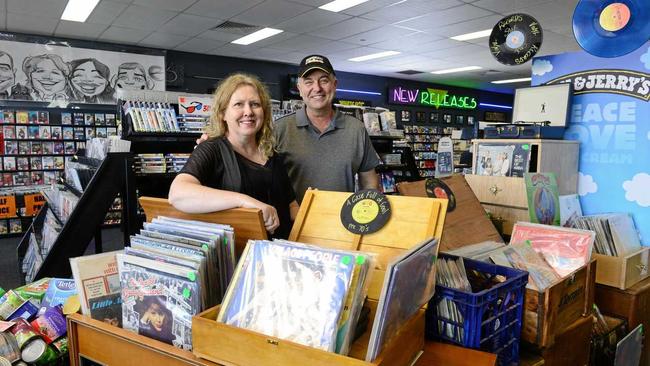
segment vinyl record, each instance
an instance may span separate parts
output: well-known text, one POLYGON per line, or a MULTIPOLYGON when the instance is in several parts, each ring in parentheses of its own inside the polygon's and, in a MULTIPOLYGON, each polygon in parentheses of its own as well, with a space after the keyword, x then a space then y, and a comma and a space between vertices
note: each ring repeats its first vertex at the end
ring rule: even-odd
POLYGON ((575 9, 573 16, 573 30, 576 41, 585 51, 595 56, 608 58, 622 56, 639 48, 649 39, 650 31, 650 7, 646 0, 617 0, 613 1, 593 0, 580 0, 575 9))
POLYGON ((390 204, 386 196, 376 190, 363 190, 353 194, 345 201, 341 210, 340 217, 342 225, 349 231, 356 234, 369 234, 380 230, 386 223, 390 217, 391 211, 390 204))
POLYGON ((502 19, 494 26, 489 39, 489 47, 492 54, 500 63, 508 65, 517 65, 522 64, 531 59, 539 50, 541 46, 543 36, 541 27, 537 20, 526 14, 513 14, 507 16, 502 19))
POLYGON ((447 184, 445 184, 442 180, 434 178, 427 178, 425 182, 425 189, 428 197, 435 198, 439 198, 448 199, 447 212, 452 212, 456 207, 456 199, 454 194, 447 184))

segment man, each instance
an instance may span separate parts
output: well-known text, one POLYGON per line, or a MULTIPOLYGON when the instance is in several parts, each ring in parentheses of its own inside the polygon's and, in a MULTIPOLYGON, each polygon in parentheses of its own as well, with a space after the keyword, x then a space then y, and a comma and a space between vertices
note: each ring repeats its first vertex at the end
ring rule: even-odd
MULTIPOLYGON (((299 204, 308 188, 336 191, 353 192, 355 187, 355 175, 358 175, 360 189, 379 189, 379 178, 374 168, 381 163, 373 147, 368 134, 362 122, 335 109, 332 104, 336 90, 337 80, 332 65, 326 57, 319 55, 311 55, 304 58, 300 64, 299 77, 297 86, 305 106, 295 113, 280 118, 274 123, 273 132, 276 142, 277 150, 284 155, 286 167, 299 204)), ((207 140, 205 133, 196 143, 207 140)))
POLYGON ((276 121, 273 130, 279 152, 285 155, 285 163, 299 203, 308 187, 326 190, 353 192, 355 187, 355 175, 358 174, 360 189, 379 189, 379 179, 374 168, 379 165, 380 161, 372 145, 368 134, 362 122, 335 109, 332 104, 336 90, 337 80, 331 64, 326 57, 319 55, 311 55, 304 58, 300 64, 299 77, 297 86, 305 106, 294 114, 283 117, 276 121))
POLYGON ((29 89, 24 86, 15 83, 15 76, 16 70, 14 66, 13 58, 7 53, 3 51, 0 51, 0 99, 31 99, 29 93, 29 89))

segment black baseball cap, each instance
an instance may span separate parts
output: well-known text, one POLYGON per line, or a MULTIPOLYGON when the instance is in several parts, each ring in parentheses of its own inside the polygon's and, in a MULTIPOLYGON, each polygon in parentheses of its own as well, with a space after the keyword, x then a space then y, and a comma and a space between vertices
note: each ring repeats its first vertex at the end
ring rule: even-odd
POLYGON ((304 77, 308 73, 315 70, 320 70, 329 74, 335 75, 334 70, 329 60, 325 56, 319 55, 309 55, 302 59, 300 65, 300 69, 298 75, 300 77, 304 77))

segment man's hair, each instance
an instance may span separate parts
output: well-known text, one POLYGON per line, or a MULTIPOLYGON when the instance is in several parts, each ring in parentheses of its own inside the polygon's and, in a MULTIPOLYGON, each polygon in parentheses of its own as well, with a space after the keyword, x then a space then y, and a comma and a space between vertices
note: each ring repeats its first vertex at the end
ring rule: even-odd
POLYGON ((14 67, 14 62, 12 57, 9 53, 0 50, 0 57, 4 56, 5 55, 7 56, 10 62, 10 67, 13 71, 14 67))
POLYGON ((236 73, 229 76, 220 83, 214 94, 212 106, 212 112, 209 125, 206 128, 206 132, 210 138, 225 136, 228 128, 224 118, 226 110, 232 96, 239 87, 244 86, 252 86, 258 93, 264 114, 264 116, 261 129, 256 133, 256 142, 260 151, 267 157, 273 156, 274 141, 271 129, 272 119, 272 113, 270 100, 270 96, 267 89, 256 76, 242 73, 236 73))

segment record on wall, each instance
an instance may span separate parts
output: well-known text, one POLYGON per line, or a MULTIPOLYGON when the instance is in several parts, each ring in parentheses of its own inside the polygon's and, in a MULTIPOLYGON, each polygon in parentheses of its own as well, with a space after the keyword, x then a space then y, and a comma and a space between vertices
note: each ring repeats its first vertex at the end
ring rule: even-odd
POLYGON ((385 195, 376 190, 370 189, 366 190, 362 190, 349 196, 342 206, 340 217, 342 225, 350 232, 361 235, 375 232, 381 229, 387 222, 390 217, 391 211, 390 203, 385 195))
POLYGON ((618 0, 614 1, 592 0, 580 0, 575 9, 572 20, 574 36, 579 45, 587 52, 595 56, 608 58, 622 56, 639 48, 650 38, 650 8, 646 0, 618 0))
POLYGON ((494 27, 489 38, 489 47, 492 54, 500 63, 508 65, 517 65, 522 64, 528 61, 540 50, 543 38, 542 29, 538 21, 530 15, 518 13, 509 15, 500 20, 494 27))
POLYGON ((425 188, 427 196, 431 198, 439 198, 448 199, 448 205, 447 212, 452 212, 456 207, 456 199, 454 194, 450 187, 441 180, 436 178, 427 178, 425 182, 425 188))

